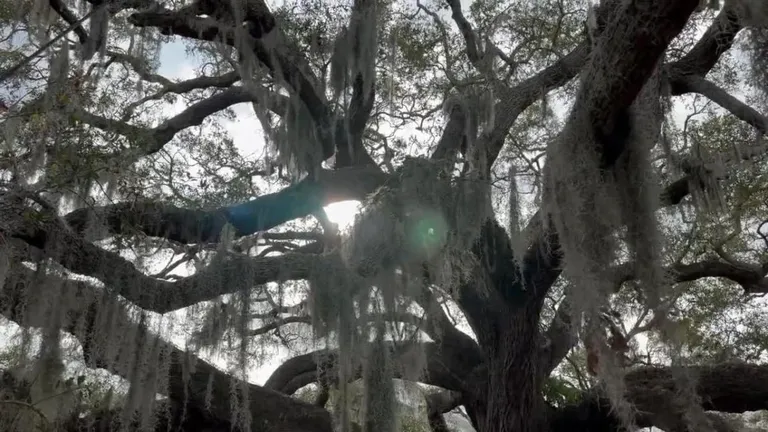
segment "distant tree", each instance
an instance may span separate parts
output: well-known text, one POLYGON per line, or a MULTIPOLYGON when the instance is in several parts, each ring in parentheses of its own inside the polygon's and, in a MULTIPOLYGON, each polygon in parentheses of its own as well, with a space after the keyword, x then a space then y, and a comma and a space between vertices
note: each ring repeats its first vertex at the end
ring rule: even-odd
POLYGON ((764 410, 768 398, 767 331, 764 295, 768 290, 766 146, 768 3, 755 0, 604 0, 598 4, 563 0, 479 0, 463 5, 457 0, 319 2, 100 0, 0 0, 0 120, 3 134, 0 155, 0 312, 22 330, 18 345, 9 342, 4 385, 0 407, 0 417, 16 419, 23 407, 25 427, 67 430, 258 430, 279 432, 390 431, 413 426, 396 418, 394 377, 440 388, 424 394, 431 429, 449 430, 443 414, 462 406, 477 432, 608 431, 654 426, 667 431, 730 430, 743 412, 764 410), (64 359, 109 372, 128 383, 126 394, 58 407, 67 415, 49 414, 48 391, 37 394, 17 363, 29 360, 51 389, 64 378, 64 359), (323 207, 346 200, 361 201, 362 211, 348 230, 335 226, 323 207), (172 79, 160 73, 184 45, 195 68, 190 78, 172 79), (288 350, 290 355, 261 386, 247 375, 268 356, 288 350), (244 124, 252 113, 259 122, 250 143, 237 142, 227 126, 244 124), (351 412, 351 382, 362 379, 361 422, 351 412), (63 335, 76 339, 75 350, 64 350, 63 335), (309 402, 302 387, 320 389, 309 402))

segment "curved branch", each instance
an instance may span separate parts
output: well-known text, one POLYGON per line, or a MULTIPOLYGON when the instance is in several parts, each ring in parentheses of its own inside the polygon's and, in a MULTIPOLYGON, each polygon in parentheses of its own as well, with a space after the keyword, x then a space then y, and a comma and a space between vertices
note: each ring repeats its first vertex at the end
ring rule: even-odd
MULTIPOLYGON (((157 100, 170 93, 182 94, 197 89, 202 89, 211 87, 218 88, 225 88, 230 87, 240 80, 240 75, 235 71, 219 76, 201 76, 187 80, 178 82, 170 82, 157 92, 149 95, 130 104, 124 109, 125 113, 123 119, 129 118, 135 109, 137 107, 151 100, 157 100)), ((275 94, 270 94, 267 101, 267 108, 277 113, 283 114, 287 105, 287 97, 275 94)))
POLYGON ((198 18, 163 8, 131 14, 128 21, 138 27, 157 27, 167 34, 172 34, 195 39, 221 42, 242 50, 246 48, 251 51, 262 64, 268 68, 273 78, 287 85, 303 102, 314 121, 322 146, 323 156, 328 158, 334 155, 337 142, 340 147, 348 140, 346 134, 335 134, 336 123, 332 111, 325 97, 317 88, 317 78, 313 76, 309 68, 299 66, 306 63, 306 59, 294 50, 290 50, 284 42, 285 37, 274 24, 275 20, 268 8, 261 0, 254 0, 258 5, 263 15, 260 23, 266 32, 261 39, 244 34, 235 36, 237 29, 230 26, 225 26, 209 18, 198 18))
MULTIPOLYGON (((688 53, 679 60, 666 66, 669 76, 696 75, 704 77, 714 66, 723 54, 731 48, 736 37, 743 28, 739 21, 737 10, 737 0, 726 0, 725 5, 705 33, 688 53)), ((681 94, 674 85, 671 90, 673 95, 681 94)))
MULTIPOLYGON (((141 272, 130 262, 116 253, 103 249, 84 239, 68 225, 68 220, 78 231, 84 231, 92 222, 91 210, 80 210, 61 218, 51 212, 37 211, 24 205, 13 192, 0 194, 0 232, 22 240, 31 246, 41 250, 71 271, 100 279, 118 294, 144 309, 162 313, 175 310, 228 293, 272 281, 306 279, 312 268, 316 268, 324 257, 298 253, 287 254, 276 257, 251 257, 237 253, 224 254, 208 267, 191 276, 172 282, 151 277, 141 272)), ((121 204, 98 209, 111 232, 121 232, 130 228, 127 223, 134 222, 149 233, 165 237, 200 241, 200 234, 209 234, 208 239, 217 238, 219 231, 214 231, 214 227, 223 227, 227 219, 234 225, 240 235, 250 234, 307 214, 324 203, 361 197, 383 181, 384 174, 374 170, 375 175, 359 178, 360 174, 371 174, 361 167, 328 172, 324 182, 301 183, 295 188, 262 197, 244 204, 214 212, 194 212, 150 203, 138 211, 132 204, 121 204), (201 222, 205 225, 200 230, 196 222, 201 222)))
POLYGON ((70 25, 74 26, 73 30, 81 44, 85 44, 89 37, 87 32, 80 23, 80 20, 68 6, 61 0, 49 0, 49 3, 52 9, 56 12, 70 25))
MULTIPOLYGON (((458 391, 466 387, 463 382, 473 365, 465 364, 461 358, 445 355, 436 343, 389 342, 388 346, 392 354, 393 363, 395 368, 394 377, 409 380, 417 381, 444 388, 458 391), (423 355, 425 359, 423 370, 414 370, 420 362, 419 357, 423 355)), ((320 381, 333 382, 337 377, 336 365, 338 354, 335 350, 319 350, 291 358, 280 365, 269 378, 263 386, 288 394, 292 394, 300 388, 311 383, 320 381)), ((362 373, 362 363, 354 365, 356 378, 360 378, 362 373)))
POLYGON ((423 287, 419 295, 417 295, 415 301, 424 311, 426 315, 424 325, 424 330, 441 348, 446 356, 457 356, 463 358, 469 364, 475 365, 480 363, 483 359, 483 354, 480 350, 476 342, 469 336, 461 331, 453 324, 440 303, 428 287, 423 287))
POLYGON ((279 192, 263 196, 251 201, 226 208, 230 223, 236 228, 239 235, 246 235, 271 228, 287 221, 313 214, 329 203, 350 200, 361 200, 385 182, 389 176, 376 167, 367 166, 363 167, 349 167, 331 171, 327 170, 320 170, 314 178, 307 177, 302 181, 279 192))
POLYGON ((129 65, 142 79, 151 82, 158 83, 164 86, 170 86, 174 83, 167 78, 166 78, 158 74, 153 73, 145 60, 126 53, 110 50, 106 52, 112 62, 116 62, 129 65))
POLYGON ((174 282, 154 278, 141 272, 129 261, 118 254, 101 248, 85 240, 74 232, 61 220, 53 215, 37 212, 30 208, 11 202, 11 196, 0 196, 0 231, 5 235, 22 240, 29 245, 40 250, 71 271, 99 279, 111 288, 113 293, 121 296, 144 309, 160 313, 172 311, 228 293, 251 288, 255 285, 275 281, 307 278, 312 267, 325 258, 310 254, 293 253, 274 257, 253 257, 234 253, 224 254, 203 270, 174 282))
POLYGON ((92 224, 103 225, 108 234, 128 233, 134 230, 143 231, 147 236, 159 237, 182 243, 199 243, 218 242, 224 225, 228 222, 235 226, 238 237, 266 231, 288 221, 313 214, 327 204, 348 200, 360 200, 386 181, 387 175, 376 169, 352 167, 331 171, 322 169, 316 179, 307 178, 278 192, 261 196, 241 204, 209 211, 180 208, 169 204, 152 202, 122 203, 99 207, 77 209, 63 218, 74 231, 82 233, 92 224))
POLYGON ((756 110, 727 92, 716 84, 699 76, 693 75, 684 75, 671 77, 671 84, 679 94, 687 93, 691 92, 701 94, 714 102, 748 124, 754 127, 763 134, 768 134, 768 118, 756 110))
MULTIPOLYGON (((669 367, 645 367, 629 371, 625 378, 627 400, 633 404, 639 414, 636 419, 636 426, 641 427, 657 426, 670 428, 669 417, 683 417, 688 401, 679 401, 676 374, 682 374, 692 377, 703 410, 730 413, 740 413, 763 410, 768 399, 768 365, 727 363, 710 366, 694 366, 673 372, 669 367)), ((601 431, 609 431, 620 430, 620 421, 614 417, 608 401, 593 395, 586 398, 580 405, 570 406, 556 412, 551 430, 555 432, 580 430, 601 431)))
MULTIPOLYGON (((163 313, 178 309, 228 293, 271 281, 305 279, 324 257, 295 253, 272 257, 251 257, 241 254, 225 254, 204 270, 175 282, 156 279, 137 270, 133 264, 118 254, 101 248, 82 238, 65 223, 71 221, 73 226, 81 232, 89 226, 92 216, 87 209, 74 212, 62 219, 54 214, 36 211, 24 205, 14 193, 0 193, 1 231, 47 253, 62 265, 73 272, 98 278, 126 299, 147 310, 163 313)), ((136 213, 131 204, 120 204, 95 210, 105 216, 105 221, 112 232, 128 229, 126 222, 135 222, 148 232, 168 238, 186 238, 203 233, 216 237, 222 231, 213 231, 219 224, 222 228, 227 218, 241 236, 261 231, 291 219, 307 215, 329 202, 360 198, 380 184, 386 177, 381 171, 359 168, 349 168, 325 173, 317 182, 307 180, 283 191, 258 198, 250 202, 214 212, 196 212, 170 207, 166 213, 156 212, 163 207, 152 203, 136 213), (204 223, 203 230, 195 229, 197 220, 204 223), (185 220, 189 215, 196 219, 185 220)))
MULTIPOLYGON (((677 264, 665 269, 671 283, 689 282, 704 278, 713 277, 727 279, 741 285, 746 294, 763 294, 768 293, 768 268, 761 264, 755 265, 737 262, 726 262, 715 259, 711 259, 689 264, 677 264)), ((544 356, 547 366, 547 371, 551 372, 562 360, 574 345, 575 340, 572 336, 571 321, 567 297, 557 310, 555 317, 547 331, 547 337, 550 343, 544 351, 544 356)), ((635 271, 634 263, 624 263, 613 270, 613 279, 616 291, 621 289, 622 284, 638 277, 635 271)))
MULTIPOLYGON (((40 311, 49 311, 51 298, 60 300, 56 303, 57 312, 62 318, 61 329, 74 335, 82 345, 86 364, 92 368, 103 368, 130 381, 135 374, 131 361, 116 361, 106 347, 114 336, 137 335, 140 346, 153 347, 143 355, 152 356, 165 355, 168 362, 167 378, 168 387, 157 389, 168 396, 182 412, 174 413, 174 417, 183 418, 183 411, 190 408, 200 412, 207 412, 214 417, 222 430, 230 428, 233 380, 239 389, 247 389, 250 412, 254 419, 259 419, 267 430, 275 432, 332 432, 330 414, 325 410, 259 386, 245 383, 220 371, 210 364, 138 327, 123 305, 113 299, 105 298, 105 293, 82 281, 67 280, 33 271, 21 265, 14 265, 0 293, 0 313, 24 327, 50 327, 50 318, 40 311), (30 295, 30 289, 39 290, 41 295, 30 295)), ((148 365, 161 364, 157 359, 145 358, 148 365)), ((135 385, 143 385, 138 380, 135 385)))
POLYGON ((249 336, 256 336, 265 334, 269 332, 277 329, 283 326, 283 325, 296 323, 303 324, 311 324, 312 320, 310 316, 291 316, 283 318, 276 318, 273 322, 269 322, 258 328, 249 331, 249 336))
POLYGON ((115 120, 89 113, 81 108, 67 105, 66 110, 70 112, 72 119, 109 132, 117 133, 138 144, 137 146, 128 150, 134 154, 115 156, 132 160, 138 157, 154 154, 162 149, 179 132, 187 128, 199 125, 210 115, 239 103, 258 101, 258 95, 243 87, 231 87, 226 90, 193 104, 175 116, 166 120, 155 128, 147 128, 133 125, 123 121, 115 120))
MULTIPOLYGON (((501 99, 493 109, 496 114, 495 125, 492 131, 485 139, 484 145, 488 152, 488 166, 492 165, 500 154, 510 129, 520 114, 536 101, 549 92, 566 84, 580 72, 589 59, 591 46, 589 41, 585 41, 550 66, 515 86, 509 89, 503 87, 499 89, 501 99)), ((616 12, 619 1, 613 0, 602 3, 596 10, 598 18, 602 21, 608 21, 616 12)), ((631 39, 626 42, 631 44, 631 39)))
POLYGON ((481 64, 480 66, 481 56, 476 35, 471 25, 464 16, 461 6, 460 0, 446 0, 452 12, 452 18, 456 23, 465 42, 466 53, 469 60, 480 72, 485 72, 481 64))
MULTIPOLYGON (((554 319, 547 330, 546 337, 548 343, 542 351, 543 360, 545 364, 545 369, 549 374, 558 365, 571 349, 575 341, 571 333, 571 318, 568 309, 568 303, 567 298, 558 308, 554 319)), ((660 207, 666 207, 679 204, 690 192, 690 177, 683 177, 666 187, 662 192, 660 198, 660 207)), ((756 272, 761 271, 758 267, 747 266, 724 270, 721 266, 716 266, 724 276, 729 270, 733 270, 733 275, 744 283, 745 288, 755 292, 762 292, 763 285, 768 283, 763 281, 764 274, 758 276, 756 272), (743 271, 756 273, 736 273, 743 271)), ((709 270, 705 265, 679 268, 680 272, 672 272, 673 277, 682 278, 676 282, 683 282, 687 276, 696 280, 696 274, 702 274, 698 277, 706 277, 705 272, 718 270, 709 270)), ((615 273, 615 282, 618 286, 629 280, 634 279, 633 266, 627 264, 616 268, 615 273)), ((530 248, 542 248, 547 243, 536 243, 530 248)), ((534 221, 539 215, 535 214, 534 221)))
POLYGON ((588 42, 582 42, 572 51, 550 66, 508 90, 503 88, 499 90, 501 100, 495 105, 494 110, 496 116, 493 129, 487 137, 483 137, 485 145, 488 151, 488 166, 492 165, 500 154, 510 129, 519 116, 532 104, 551 91, 564 85, 576 76, 588 60, 590 50, 588 42))
MULTIPOLYGON (((744 263, 730 263, 715 259, 710 259, 689 264, 678 264, 667 268, 666 272, 673 283, 689 282, 710 277, 727 279, 739 284, 747 294, 768 293, 768 281, 765 277, 768 272, 760 265, 752 265, 744 263)), ((635 279, 639 275, 635 275, 633 263, 627 263, 620 266, 614 270, 616 286, 618 287, 625 282, 635 279)))

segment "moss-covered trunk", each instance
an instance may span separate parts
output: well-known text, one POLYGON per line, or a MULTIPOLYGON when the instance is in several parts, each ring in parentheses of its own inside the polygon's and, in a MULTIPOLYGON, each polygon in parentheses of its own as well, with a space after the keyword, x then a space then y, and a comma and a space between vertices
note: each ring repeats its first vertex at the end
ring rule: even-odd
POLYGON ((540 369, 540 351, 537 344, 539 332, 537 324, 538 314, 532 311, 517 311, 510 314, 499 330, 495 345, 487 350, 487 365, 477 372, 477 386, 471 402, 467 403, 467 408, 477 432, 528 432, 547 430, 547 407, 542 396, 543 373, 540 369))

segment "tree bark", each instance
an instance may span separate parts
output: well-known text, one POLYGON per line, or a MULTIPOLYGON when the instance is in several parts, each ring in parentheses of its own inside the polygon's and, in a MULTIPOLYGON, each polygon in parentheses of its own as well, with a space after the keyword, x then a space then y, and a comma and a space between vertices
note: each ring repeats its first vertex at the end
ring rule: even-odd
POLYGON ((505 331, 501 335, 504 343, 500 343, 496 351, 492 353, 488 363, 486 386, 481 398, 473 409, 478 432, 531 432, 547 430, 546 406, 541 395, 543 377, 539 370, 539 364, 537 355, 538 315, 532 316, 528 313, 512 315, 505 331))

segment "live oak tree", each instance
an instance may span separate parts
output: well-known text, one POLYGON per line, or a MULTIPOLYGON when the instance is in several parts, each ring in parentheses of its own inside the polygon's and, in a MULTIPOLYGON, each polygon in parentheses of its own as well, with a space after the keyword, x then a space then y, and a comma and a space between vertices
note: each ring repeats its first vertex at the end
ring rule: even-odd
POLYGON ((572 1, 401 2, 358 0, 349 3, 234 1, 32 0, 0 2, 3 38, 0 218, 0 310, 22 329, 19 358, 35 358, 31 366, 7 365, 2 415, 21 428, 98 429, 263 430, 267 431, 398 430, 392 377, 440 387, 426 396, 431 429, 448 430, 442 414, 462 406, 477 431, 610 431, 655 426, 667 431, 732 429, 729 415, 765 409, 768 393, 764 304, 756 297, 768 291, 765 160, 768 10, 759 0, 607 0, 595 5, 572 1), (74 391, 62 378, 64 360, 73 357, 126 380, 128 392, 83 412, 77 403, 39 405, 53 396, 74 391), (189 80, 170 79, 158 73, 163 43, 182 40, 202 65, 189 80), (251 109, 262 127, 251 138, 267 142, 264 156, 244 155, 223 125, 236 119, 234 107, 251 109), (284 361, 261 386, 247 380, 265 347, 277 344, 303 352, 284 361), (338 230, 322 207, 345 199, 362 201, 363 209, 349 230, 338 230), (363 379, 363 420, 351 421, 349 384, 363 379), (201 358, 214 352, 232 364, 226 372, 201 358), (313 404, 293 396, 309 384, 317 389, 313 404), (63 334, 78 341, 75 355, 64 349, 63 334), (165 111, 175 101, 183 102, 175 115, 165 111), (171 257, 160 271, 149 267, 171 257))

